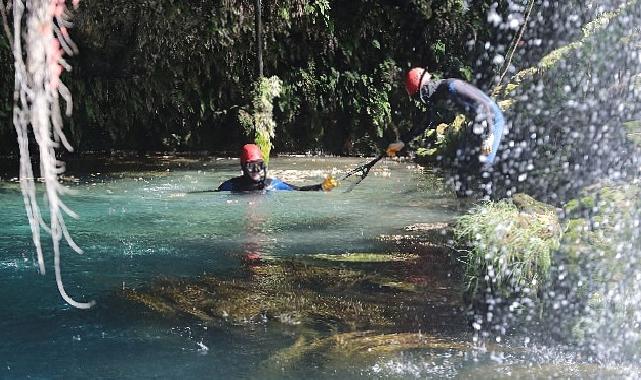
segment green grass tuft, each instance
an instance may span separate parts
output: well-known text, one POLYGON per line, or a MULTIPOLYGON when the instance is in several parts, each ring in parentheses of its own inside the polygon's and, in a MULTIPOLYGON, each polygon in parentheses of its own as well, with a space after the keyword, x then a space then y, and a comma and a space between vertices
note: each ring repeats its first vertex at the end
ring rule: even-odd
POLYGON ((557 217, 553 209, 543 207, 537 208, 535 213, 520 210, 509 200, 504 200, 494 203, 489 202, 474 207, 465 215, 459 218, 455 227, 455 237, 459 244, 471 247, 464 260, 467 290, 473 298, 479 290, 488 289, 495 294, 506 297, 527 292, 535 294, 548 275, 551 264, 551 254, 559 247, 560 229, 557 217))

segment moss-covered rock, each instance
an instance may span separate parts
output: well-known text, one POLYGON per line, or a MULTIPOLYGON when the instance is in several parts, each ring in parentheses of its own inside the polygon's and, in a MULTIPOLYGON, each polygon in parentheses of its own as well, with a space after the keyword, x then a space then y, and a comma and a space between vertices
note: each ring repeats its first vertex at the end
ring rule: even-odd
MULTIPOLYGON (((305 262, 272 260, 268 263, 251 266, 247 277, 224 279, 208 276, 192 280, 167 279, 159 280, 144 289, 123 291, 123 297, 128 301, 142 305, 152 311, 168 317, 191 316, 208 323, 223 322, 234 324, 264 323, 270 321, 340 331, 354 331, 368 329, 408 329, 422 321, 427 309, 433 314, 444 313, 459 308, 457 289, 433 289, 422 282, 412 282, 405 272, 381 275, 373 267, 368 271, 340 266, 315 265, 305 262)), ((386 261, 370 261, 369 264, 386 265, 386 261)), ((463 323, 462 316, 458 323, 463 323)))
POLYGON ((325 254, 320 254, 312 255, 313 258, 336 262, 349 262, 370 263, 393 262, 404 262, 418 259, 418 255, 412 254, 391 253, 387 254, 371 253, 348 253, 346 254, 335 255, 325 254))
POLYGON ((424 137, 429 148, 420 148, 416 151, 418 162, 425 162, 436 163, 439 157, 452 157, 462 137, 462 132, 465 128, 468 122, 468 118, 462 114, 457 114, 451 123, 444 123, 438 124, 435 128, 426 130, 424 137))
MULTIPOLYGON (((537 65, 523 69, 516 73, 506 85, 494 87, 493 95, 502 100, 511 96, 521 83, 530 80, 547 73, 559 65, 566 63, 566 59, 570 59, 570 56, 579 52, 579 57, 582 49, 586 50, 590 49, 594 39, 602 36, 598 33, 607 33, 607 27, 612 20, 620 16, 625 16, 639 2, 636 0, 626 2, 616 10, 602 13, 599 17, 589 22, 582 27, 582 36, 579 40, 551 51, 542 58, 537 65)), ((636 31, 629 30, 621 39, 636 31)))
POLYGON ((641 146, 641 120, 633 120, 627 122, 623 124, 624 128, 626 129, 628 138, 638 146, 641 146))
POLYGON ((337 334, 327 337, 319 337, 312 339, 301 337, 290 347, 277 352, 264 363, 264 367, 273 371, 278 371, 284 368, 291 368, 300 365, 309 365, 315 358, 322 357, 324 361, 330 361, 332 368, 340 367, 357 362, 374 364, 394 357, 404 352, 421 350, 434 355, 471 349, 473 344, 470 342, 457 340, 450 337, 443 337, 417 333, 405 333, 383 334, 373 331, 358 332, 337 334))
POLYGON ((575 199, 571 200, 564 209, 567 218, 564 222, 564 233, 561 245, 554 259, 557 269, 549 287, 558 294, 564 294, 564 303, 559 303, 558 297, 550 297, 547 301, 549 312, 547 316, 560 328, 557 332, 562 338, 570 340, 577 344, 595 348, 595 342, 603 340, 615 340, 618 350, 640 352, 641 341, 628 334, 626 330, 641 313, 636 301, 639 288, 635 279, 641 275, 634 263, 640 240, 638 226, 641 190, 638 186, 628 184, 602 183, 586 189, 575 199))
MULTIPOLYGON (((636 357, 641 350, 641 338, 634 332, 641 313, 639 298, 641 287, 638 282, 641 272, 637 263, 641 237, 638 231, 641 190, 637 184, 603 182, 586 188, 559 211, 524 194, 517 194, 510 200, 481 204, 459 219, 455 231, 459 244, 466 243, 468 254, 464 258, 467 269, 466 278, 472 302, 482 319, 489 307, 493 313, 497 313, 501 305, 510 306, 525 299, 540 310, 537 320, 543 320, 548 329, 547 334, 572 343, 599 357, 636 357), (560 221, 556 214, 565 216, 560 221)), ((537 309, 530 308, 529 316, 537 309)))

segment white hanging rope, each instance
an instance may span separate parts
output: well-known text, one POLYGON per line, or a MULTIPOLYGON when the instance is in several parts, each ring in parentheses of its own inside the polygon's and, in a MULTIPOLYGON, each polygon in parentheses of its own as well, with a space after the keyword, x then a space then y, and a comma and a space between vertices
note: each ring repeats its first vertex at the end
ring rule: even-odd
MULTIPOLYGON (((78 218, 62 201, 61 197, 69 190, 59 182, 59 175, 64 172, 64 163, 56 159, 55 151, 61 145, 69 151, 73 150, 62 130, 63 125, 60 107, 60 96, 66 102, 65 115, 70 116, 72 109, 72 101, 70 91, 60 82, 60 75, 64 69, 70 70, 70 67, 63 58, 64 53, 70 55, 76 52, 76 46, 71 40, 67 29, 71 25, 64 0, 13 0, 13 52, 15 64, 15 76, 13 121, 17 133, 20 152, 20 184, 34 243, 37 253, 40 274, 45 274, 45 265, 40 236, 41 228, 51 234, 56 282, 62 298, 72 306, 83 309, 90 308, 95 302, 82 303, 75 301, 68 295, 63 286, 60 267, 60 242, 63 237, 69 246, 78 253, 82 251, 68 233, 64 219, 65 215, 78 218), (49 212, 49 225, 45 221, 39 209, 28 139, 31 129, 39 148, 40 174, 44 183, 49 212)), ((77 7, 79 0, 73 0, 73 6, 77 7)))

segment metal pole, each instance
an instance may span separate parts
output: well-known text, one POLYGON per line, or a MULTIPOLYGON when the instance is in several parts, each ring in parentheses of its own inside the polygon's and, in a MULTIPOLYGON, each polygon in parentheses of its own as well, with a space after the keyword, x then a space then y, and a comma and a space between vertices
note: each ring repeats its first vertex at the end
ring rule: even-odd
POLYGON ((263 72, 262 43, 262 25, 261 4, 261 0, 256 0, 255 24, 256 32, 257 59, 258 69, 258 76, 259 78, 263 76, 263 72))

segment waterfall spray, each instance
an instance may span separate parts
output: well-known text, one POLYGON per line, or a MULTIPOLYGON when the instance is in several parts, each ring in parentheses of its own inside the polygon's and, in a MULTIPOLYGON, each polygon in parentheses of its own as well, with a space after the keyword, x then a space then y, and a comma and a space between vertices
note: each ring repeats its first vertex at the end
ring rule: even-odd
MULTIPOLYGON (((83 309, 90 308, 95 302, 82 303, 74 300, 66 293, 62 282, 60 266, 60 242, 63 237, 69 246, 78 253, 83 252, 67 232, 64 216, 78 217, 61 201, 61 196, 70 191, 59 182, 59 175, 65 171, 64 163, 56 159, 56 149, 62 146, 69 151, 73 150, 62 130, 63 124, 60 106, 60 96, 65 102, 65 113, 68 117, 72 111, 72 100, 70 92, 60 79, 61 71, 72 69, 63 58, 63 54, 72 55, 78 50, 70 38, 68 29, 71 25, 64 0, 13 0, 13 39, 12 43, 15 69, 14 103, 13 120, 17 134, 20 153, 20 183, 28 219, 37 253, 39 272, 45 274, 45 264, 40 235, 41 228, 50 234, 53 248, 55 275, 59 292, 64 300, 75 307, 83 309), (37 193, 29 146, 29 130, 33 133, 39 149, 40 174, 44 183, 49 212, 49 223, 47 224, 41 212, 37 199, 37 193)), ((73 0, 73 6, 77 8, 79 0, 73 0)))
MULTIPOLYGON (((474 324, 484 338, 501 339, 506 336, 518 336, 528 343, 534 336, 543 341, 553 339, 555 345, 566 344, 579 358, 599 363, 625 361, 637 362, 641 354, 641 297, 641 235, 638 227, 641 220, 639 142, 634 139, 641 129, 640 36, 641 0, 597 0, 586 2, 581 9, 559 1, 547 11, 542 4, 538 12, 555 16, 532 21, 526 32, 528 42, 518 55, 509 54, 508 72, 514 73, 509 80, 496 88, 496 96, 505 107, 510 126, 500 163, 492 174, 497 193, 512 199, 508 210, 515 213, 511 216, 492 216, 487 231, 469 230, 470 240, 477 240, 475 247, 483 252, 470 256, 478 260, 470 264, 476 271, 469 278, 481 280, 479 305, 474 312, 474 324), (545 265, 535 264, 542 274, 519 281, 525 258, 539 257, 540 245, 533 240, 511 246, 517 237, 534 230, 524 217, 548 215, 559 217, 560 233, 547 241, 545 265), (519 208, 519 198, 523 193, 548 204, 555 211, 549 215, 532 202, 519 208), (548 42, 554 49, 537 58, 537 46, 548 42), (520 222, 519 229, 505 228, 506 222, 520 222), (543 27, 553 23, 557 31, 543 27), (526 330, 525 334, 512 334, 519 329, 526 330)), ((526 1, 509 1, 515 10, 512 19, 530 20, 526 1)), ((494 209, 486 206, 467 218, 474 223, 494 209)), ((492 61, 502 62, 503 46, 492 51, 500 58, 492 61)), ((511 25, 508 20, 497 25, 507 30, 511 25)), ((535 236, 546 238, 542 232, 535 236)))

